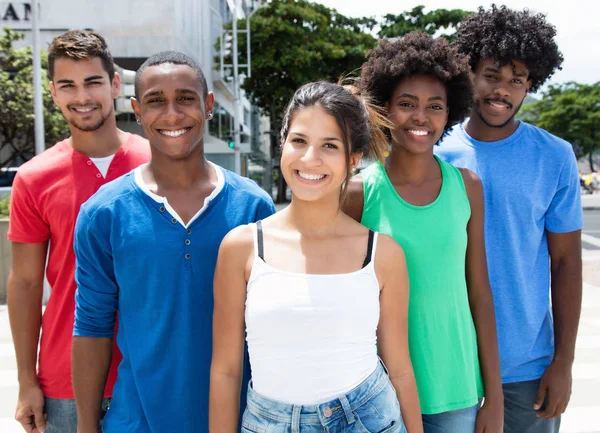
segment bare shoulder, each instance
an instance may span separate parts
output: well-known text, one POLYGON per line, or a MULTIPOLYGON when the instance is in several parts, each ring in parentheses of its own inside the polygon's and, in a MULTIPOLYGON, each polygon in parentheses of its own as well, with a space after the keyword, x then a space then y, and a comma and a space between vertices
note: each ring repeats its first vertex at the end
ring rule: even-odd
POLYGON ((470 200, 474 200, 473 199, 483 195, 483 186, 481 180, 477 174, 470 170, 465 168, 457 168, 461 173, 466 190, 470 200))
POLYGON ((220 253, 230 257, 233 255, 247 256, 247 252, 253 250, 254 240, 254 225, 247 224, 239 226, 231 230, 223 239, 220 246, 220 253))
POLYGON ((405 255, 401 246, 390 236, 379 233, 378 238, 376 256, 376 264, 380 264, 383 268, 396 267, 400 264, 405 267, 405 255))
POLYGON ((363 179, 361 173, 352 177, 348 183, 347 196, 343 204, 343 212, 356 221, 361 222, 364 204, 364 198, 363 179))

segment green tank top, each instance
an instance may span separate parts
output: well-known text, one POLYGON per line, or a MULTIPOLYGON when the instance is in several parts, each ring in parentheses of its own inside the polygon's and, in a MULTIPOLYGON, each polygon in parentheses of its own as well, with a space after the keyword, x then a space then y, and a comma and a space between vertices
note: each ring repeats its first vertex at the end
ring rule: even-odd
POLYGON ((361 224, 375 231, 389 235, 401 245, 405 253, 410 283, 409 312, 409 347, 423 414, 433 414, 465 408, 477 404, 478 398, 483 397, 483 387, 479 363, 475 328, 469 305, 465 273, 467 240, 467 225, 471 214, 470 205, 461 173, 458 169, 436 157, 442 172, 442 187, 436 200, 425 206, 415 206, 406 202, 398 195, 381 163, 376 163, 362 171, 364 190, 364 207, 361 224))

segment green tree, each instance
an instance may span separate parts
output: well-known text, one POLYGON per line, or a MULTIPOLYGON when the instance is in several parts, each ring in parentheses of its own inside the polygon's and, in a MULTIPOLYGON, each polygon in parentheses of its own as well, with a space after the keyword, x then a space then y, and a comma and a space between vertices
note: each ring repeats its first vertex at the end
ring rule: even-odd
MULTIPOLYGON (((279 132, 284 109, 296 89, 305 83, 318 80, 337 80, 342 76, 357 70, 364 63, 366 52, 375 45, 376 40, 370 33, 377 22, 371 18, 349 18, 323 5, 303 0, 271 0, 258 10, 251 20, 251 76, 245 79, 242 86, 252 100, 270 120, 271 148, 275 168, 279 169, 279 132)), ((241 64, 246 63, 246 37, 239 37, 239 60, 241 64)), ((282 177, 278 175, 278 202, 284 201, 286 187, 282 177)), ((245 29, 246 24, 245 20, 239 20, 238 28, 245 29)))
POLYGON ((392 14, 388 14, 383 17, 379 33, 379 37, 399 37, 414 31, 420 31, 425 32, 431 35, 439 35, 452 40, 458 23, 472 12, 459 9, 439 9, 424 13, 424 5, 414 7, 411 11, 407 11, 397 15, 392 14))
MULTIPOLYGON (((32 47, 15 48, 14 43, 23 38, 23 34, 5 27, 4 34, 0 36, 0 153, 1 157, 0 166, 5 167, 17 165, 33 157, 35 150, 33 99, 32 47)), ((69 135, 69 128, 58 107, 53 103, 49 89, 48 81, 43 79, 43 91, 45 139, 47 145, 51 145, 69 135)), ((46 77, 47 63, 46 54, 42 51, 42 75, 46 77)))
POLYGON ((535 125, 548 131, 568 141, 573 145, 577 157, 588 155, 591 170, 595 171, 592 156, 593 152, 600 149, 600 82, 591 85, 587 85, 574 82, 563 84, 551 85, 539 101, 524 107, 524 118, 535 125))

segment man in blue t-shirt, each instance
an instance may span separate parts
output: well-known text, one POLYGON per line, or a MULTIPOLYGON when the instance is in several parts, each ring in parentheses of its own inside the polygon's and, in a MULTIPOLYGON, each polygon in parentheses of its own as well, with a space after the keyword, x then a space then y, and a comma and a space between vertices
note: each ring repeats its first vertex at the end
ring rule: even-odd
POLYGON ((74 246, 77 259, 76 280, 78 286, 73 345, 73 383, 77 405, 79 433, 97 433, 104 384, 110 363, 113 333, 118 312, 117 344, 123 355, 110 406, 102 426, 106 433, 207 432, 209 379, 212 345, 213 277, 220 241, 232 228, 267 217, 275 211, 271 198, 251 181, 220 168, 205 159, 203 141, 206 121, 212 118, 214 95, 208 91, 204 74, 192 59, 177 52, 163 52, 150 57, 137 72, 132 107, 150 142, 151 161, 99 190, 82 208, 76 225, 74 246))
POLYGON ((568 403, 571 391, 571 374, 582 297, 581 262, 581 243, 582 215, 576 159, 570 144, 541 129, 517 120, 515 116, 528 92, 537 90, 560 66, 563 59, 554 40, 555 30, 542 15, 493 7, 488 10, 481 9, 458 26, 456 45, 460 52, 469 56, 474 74, 476 97, 470 118, 464 124, 455 126, 435 152, 456 166, 470 168, 479 175, 484 185, 486 213, 485 232, 489 273, 495 304, 505 404, 505 433, 553 433, 559 431, 560 417, 568 403))

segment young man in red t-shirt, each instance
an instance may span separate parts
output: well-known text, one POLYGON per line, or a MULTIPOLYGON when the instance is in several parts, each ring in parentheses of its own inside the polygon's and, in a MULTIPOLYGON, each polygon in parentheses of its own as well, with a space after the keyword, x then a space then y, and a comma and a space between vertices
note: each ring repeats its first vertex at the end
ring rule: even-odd
MULTIPOLYGON (((103 185, 149 160, 149 147, 146 139, 117 129, 113 101, 120 92, 120 77, 115 71, 112 57, 103 38, 94 32, 73 30, 55 38, 47 51, 51 94, 69 124, 72 135, 21 166, 13 184, 8 238, 12 243, 13 262, 8 282, 8 307, 18 367, 19 392, 16 417, 27 432, 76 433, 77 424, 75 404, 71 380, 71 347, 74 317, 74 300, 76 285, 74 280, 75 258, 73 247, 73 230, 80 206, 103 185), (52 291, 43 316, 42 305, 44 272, 52 291), (41 328, 41 338, 38 359, 38 343, 41 328)), ((103 410, 107 409, 116 375, 116 366, 121 358, 114 355, 104 394, 103 410)))

